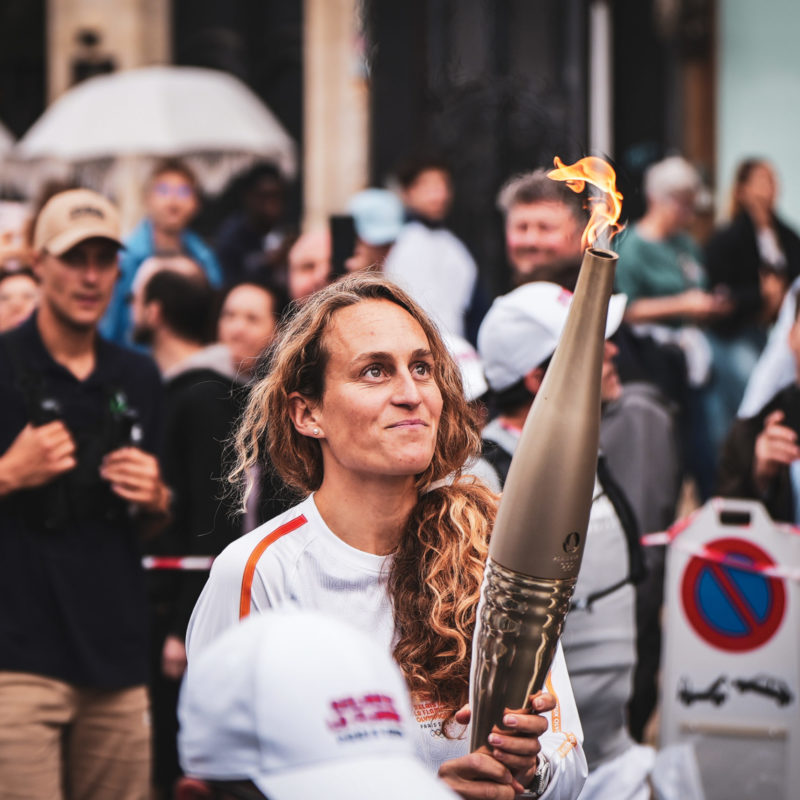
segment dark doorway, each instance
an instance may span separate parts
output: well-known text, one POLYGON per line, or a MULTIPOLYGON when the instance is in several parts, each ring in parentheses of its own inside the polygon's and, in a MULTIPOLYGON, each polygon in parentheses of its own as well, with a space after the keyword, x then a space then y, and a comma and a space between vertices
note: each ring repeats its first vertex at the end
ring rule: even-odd
POLYGON ((0 120, 16 138, 22 136, 43 111, 46 104, 45 43, 45 0, 4 0, 0 5, 0 120))
POLYGON ((505 179, 514 173, 552 164, 555 154, 569 161, 586 154, 586 0, 373 0, 367 4, 368 54, 371 84, 371 180, 380 185, 400 161, 414 155, 432 152, 447 159, 453 170, 456 195, 450 225, 465 242, 479 265, 486 289, 493 295, 506 290, 508 273, 503 250, 502 222, 495 208, 495 195, 505 179))
MULTIPOLYGON (((303 128, 303 74, 302 63, 303 3, 280 0, 227 0, 223 3, 213 0, 172 0, 173 60, 176 65, 199 66, 230 72, 247 84, 270 108, 297 143, 299 160, 302 156, 303 128)), ((198 227, 209 233, 230 210, 236 198, 223 196, 209 207, 198 221, 198 227)), ((302 179, 298 174, 291 204, 292 217, 298 217, 301 206, 302 179)))

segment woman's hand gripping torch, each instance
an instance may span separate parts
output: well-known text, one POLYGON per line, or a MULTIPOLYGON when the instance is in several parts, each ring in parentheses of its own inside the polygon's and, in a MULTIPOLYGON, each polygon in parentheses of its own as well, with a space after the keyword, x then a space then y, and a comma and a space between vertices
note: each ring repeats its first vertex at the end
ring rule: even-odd
POLYGON ((531 710, 531 697, 542 689, 555 652, 579 570, 589 518, 597 463, 600 410, 600 387, 607 313, 617 257, 612 251, 592 247, 601 233, 617 228, 622 198, 615 188, 613 169, 599 158, 589 157, 567 167, 556 157, 557 168, 549 173, 551 179, 563 180, 579 194, 589 182, 603 191, 603 197, 591 197, 592 213, 584 235, 585 254, 564 331, 525 424, 509 472, 490 543, 474 637, 470 697, 472 713, 471 751, 484 747, 495 725, 499 730, 506 710, 531 710))

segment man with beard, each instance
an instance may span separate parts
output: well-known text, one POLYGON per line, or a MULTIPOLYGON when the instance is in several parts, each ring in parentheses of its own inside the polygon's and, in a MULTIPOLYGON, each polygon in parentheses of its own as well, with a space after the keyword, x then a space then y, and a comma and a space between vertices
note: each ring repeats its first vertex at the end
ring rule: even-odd
MULTIPOLYGON (((615 364, 624 388, 617 398, 604 404, 600 433, 601 447, 613 475, 623 490, 642 532, 661 531, 674 522, 683 469, 679 457, 676 405, 684 395, 674 387, 686 384, 680 356, 664 350, 646 337, 637 337, 623 321, 614 335, 615 364)), ((505 216, 506 251, 515 287, 538 281, 551 281, 571 291, 575 288, 583 252, 581 237, 588 220, 584 197, 572 191, 566 184, 547 178, 547 170, 541 169, 511 178, 498 194, 498 206, 505 216)), ((649 547, 647 554, 648 576, 637 588, 637 619, 639 635, 634 695, 631 704, 631 732, 638 741, 643 740, 644 728, 655 705, 660 641, 659 613, 663 594, 663 550, 649 547)))
POLYGON ((515 287, 533 280, 553 281, 573 290, 582 255, 581 236, 588 220, 582 198, 563 183, 549 179, 545 170, 541 169, 514 177, 505 184, 498 195, 498 206, 505 218, 506 253, 511 269, 511 284, 515 287))
MULTIPOLYGON (((673 378, 680 381, 680 361, 674 366, 673 356, 648 338, 636 336, 623 320, 612 340, 616 350, 615 364, 625 390, 617 402, 610 403, 604 408, 602 443, 612 470, 623 485, 643 531, 661 530, 673 522, 679 486, 672 403, 681 398, 674 394, 673 378), (662 461, 643 463, 642 459, 651 459, 653 451, 664 454, 662 461), (656 378, 656 374, 666 374, 666 385, 656 378), (647 447, 643 438, 649 430, 651 435, 647 447)), ((574 192, 562 182, 550 180, 545 169, 540 169, 513 178, 504 185, 498 196, 498 206, 505 216, 506 251, 515 286, 537 281, 549 281, 573 292, 579 274, 583 252, 581 237, 588 220, 584 197, 574 192)))

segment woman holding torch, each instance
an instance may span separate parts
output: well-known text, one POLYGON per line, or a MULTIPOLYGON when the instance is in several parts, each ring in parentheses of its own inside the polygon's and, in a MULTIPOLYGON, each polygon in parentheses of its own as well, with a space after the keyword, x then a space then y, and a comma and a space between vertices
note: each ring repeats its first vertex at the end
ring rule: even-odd
MULTIPOLYGON (((461 466, 479 450, 478 424, 464 399, 459 372, 431 321, 405 293, 379 275, 354 275, 315 294, 285 327, 267 355, 264 375, 254 386, 236 441, 238 461, 230 479, 238 484, 245 471, 267 453, 283 479, 305 498, 299 505, 230 545, 216 561, 190 623, 187 639, 189 658, 241 617, 286 604, 320 609, 356 624, 384 643, 403 671, 415 702, 420 755, 463 798, 512 798, 520 793, 562 800, 577 797, 587 775, 580 726, 561 652, 555 659, 546 693, 535 698, 534 713, 508 713, 479 750, 471 754, 466 733, 471 641, 497 497, 472 479, 459 477, 461 466)), ((354 733, 362 735, 369 718, 360 710, 354 713, 354 733)))

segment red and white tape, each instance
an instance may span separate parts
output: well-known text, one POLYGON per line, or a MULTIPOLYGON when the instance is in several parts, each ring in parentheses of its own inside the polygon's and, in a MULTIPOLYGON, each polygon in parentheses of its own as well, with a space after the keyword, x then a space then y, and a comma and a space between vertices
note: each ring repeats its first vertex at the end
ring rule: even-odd
POLYGON ((145 556, 142 559, 142 566, 148 570, 169 570, 192 571, 205 571, 209 570, 214 559, 210 556, 145 556))
MULTIPOLYGON (((675 522, 668 530, 644 535, 640 540, 643 546, 657 546, 672 545, 691 556, 732 568, 748 572, 761 574, 777 578, 800 582, 800 568, 749 562, 734 558, 705 546, 696 546, 685 543, 679 538, 679 534, 688 527, 697 512, 694 512, 686 517, 675 522)), ((790 525, 776 523, 777 527, 796 535, 800 535, 800 528, 790 525)))
MULTIPOLYGON (((689 526, 697 512, 693 513, 677 521, 666 531, 646 534, 640 538, 644 547, 673 545, 692 556, 745 571, 767 575, 772 577, 800 582, 800 568, 745 562, 725 555, 705 546, 694 546, 682 543, 678 535, 689 526)), ((210 569, 214 559, 210 556, 143 556, 142 561, 143 567, 148 570, 205 571, 210 569)), ((800 536, 800 528, 790 525, 779 525, 784 529, 800 536)))

